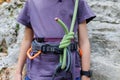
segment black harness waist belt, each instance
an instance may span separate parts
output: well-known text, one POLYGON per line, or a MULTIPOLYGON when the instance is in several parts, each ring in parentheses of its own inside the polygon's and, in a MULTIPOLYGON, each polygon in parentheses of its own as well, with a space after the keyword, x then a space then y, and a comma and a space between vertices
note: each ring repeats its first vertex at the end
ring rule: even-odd
MULTIPOLYGON (((32 51, 34 52, 41 51, 43 53, 55 53, 59 54, 63 53, 63 49, 61 49, 59 48, 59 44, 43 43, 41 43, 36 40, 33 40, 32 45, 32 51)), ((76 50, 77 50, 77 42, 72 42, 68 47, 68 49, 72 52, 76 50)))

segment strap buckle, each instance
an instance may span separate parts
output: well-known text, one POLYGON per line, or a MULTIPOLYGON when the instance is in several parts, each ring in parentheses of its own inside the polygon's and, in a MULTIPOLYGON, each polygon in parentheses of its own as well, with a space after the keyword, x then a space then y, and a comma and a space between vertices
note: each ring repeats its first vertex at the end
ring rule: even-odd
POLYGON ((71 43, 70 46, 70 50, 73 51, 77 50, 77 43, 75 42, 73 43, 71 43))
POLYGON ((48 44, 44 45, 42 45, 41 50, 43 53, 49 53, 50 52, 59 54, 63 53, 62 52, 61 48, 60 50, 58 46, 52 46, 48 44))
POLYGON ((36 38, 32 39, 38 41, 36 42, 41 42, 41 43, 45 42, 45 39, 43 38, 36 38))

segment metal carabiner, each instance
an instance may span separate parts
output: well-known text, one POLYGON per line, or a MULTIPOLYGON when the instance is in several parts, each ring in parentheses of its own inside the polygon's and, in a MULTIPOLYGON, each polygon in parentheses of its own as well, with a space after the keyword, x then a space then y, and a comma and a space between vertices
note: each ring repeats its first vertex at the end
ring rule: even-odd
POLYGON ((41 54, 41 51, 38 51, 37 54, 36 52, 34 56, 31 56, 30 54, 32 50, 32 48, 30 48, 29 50, 28 48, 27 55, 29 59, 33 59, 37 57, 37 56, 41 54))

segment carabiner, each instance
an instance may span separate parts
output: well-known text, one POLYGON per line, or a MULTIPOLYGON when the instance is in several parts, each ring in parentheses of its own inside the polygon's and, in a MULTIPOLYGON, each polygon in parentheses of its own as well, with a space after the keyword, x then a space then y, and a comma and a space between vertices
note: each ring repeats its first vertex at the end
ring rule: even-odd
POLYGON ((81 58, 83 54, 83 53, 82 49, 79 48, 78 50, 80 55, 81 58))
POLYGON ((31 56, 30 54, 32 50, 32 48, 30 48, 29 50, 28 48, 27 55, 29 59, 33 59, 37 57, 37 56, 41 54, 41 51, 38 51, 37 54, 36 52, 34 56, 31 56))

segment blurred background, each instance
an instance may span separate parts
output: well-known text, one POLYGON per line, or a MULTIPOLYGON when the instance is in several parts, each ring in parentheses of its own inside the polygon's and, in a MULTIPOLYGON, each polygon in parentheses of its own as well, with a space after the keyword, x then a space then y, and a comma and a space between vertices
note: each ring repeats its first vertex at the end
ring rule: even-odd
MULTIPOLYGON (((97 16, 93 21, 88 24, 89 38, 90 38, 91 46, 91 68, 93 71, 93 76, 91 80, 120 80, 120 0, 87 0, 88 3, 97 16)), ((16 20, 17 17, 25 1, 23 0, 0 0, 0 80, 13 80, 17 61, 18 60, 19 50, 20 44, 23 37, 24 29, 23 25, 18 24, 16 20)), ((25 74, 24 71, 23 74, 25 74)))

